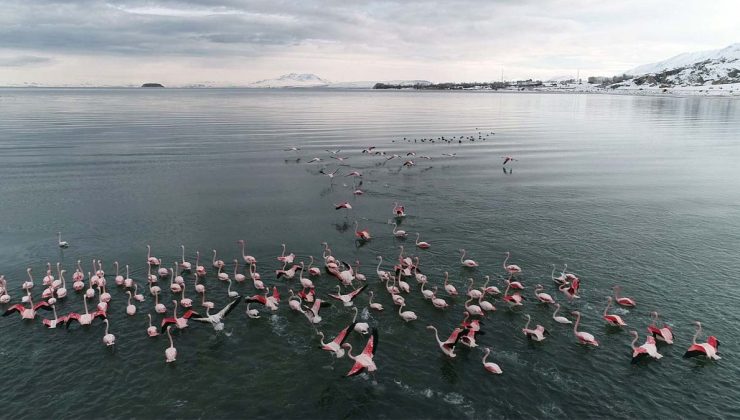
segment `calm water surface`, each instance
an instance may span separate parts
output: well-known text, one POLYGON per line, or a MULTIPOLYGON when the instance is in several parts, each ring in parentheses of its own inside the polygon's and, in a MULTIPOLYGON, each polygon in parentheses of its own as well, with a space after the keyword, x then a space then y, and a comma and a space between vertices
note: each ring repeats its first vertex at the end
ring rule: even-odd
MULTIPOLYGON (((367 313, 367 293, 356 299, 363 318, 380 331, 376 376, 343 377, 352 364, 318 349, 318 341, 304 317, 283 304, 277 313, 251 321, 240 306, 227 320, 225 333, 217 334, 204 324, 176 333, 177 363, 165 364, 166 336, 152 339, 144 334, 153 300, 149 295, 134 317, 125 316, 125 293, 113 286, 109 320, 118 340, 114 352, 102 345, 103 324, 51 331, 15 316, 0 319, 0 358, 6 383, 1 396, 5 416, 71 418, 110 417, 473 418, 645 416, 740 417, 737 300, 740 294, 740 102, 728 99, 526 94, 280 90, 2 89, 0 95, 0 271, 8 280, 13 302, 18 302, 26 267, 34 267, 37 301, 45 263, 62 261, 70 279, 78 258, 91 271, 91 258, 100 258, 110 274, 115 260, 131 265, 133 279, 144 285, 146 244, 170 266, 178 257, 183 243, 192 262, 198 249, 208 258, 215 247, 227 263, 239 255, 236 240, 245 238, 267 284, 277 284, 284 296, 297 282, 273 279, 282 242, 302 260, 321 256, 321 242, 329 241, 339 259, 360 261, 384 313, 367 313), (482 349, 461 348, 455 360, 441 355, 426 325, 436 325, 444 335, 460 322, 463 299, 452 299, 453 309, 439 312, 423 299, 414 281, 407 303, 420 319, 406 325, 373 273, 377 254, 393 262, 399 246, 386 224, 394 201, 403 201, 409 213, 401 226, 432 244, 430 251, 415 250, 411 238, 405 242, 434 284, 441 285, 445 270, 460 290, 468 279, 490 275, 502 288, 504 251, 511 251, 529 299, 522 310, 510 311, 496 298, 499 310, 485 319, 480 347, 491 346, 504 375, 492 376, 481 368, 482 349), (651 310, 659 310, 678 336, 674 346, 661 347, 662 361, 631 366, 628 332, 605 328, 601 317, 606 297, 615 283, 639 303, 634 310, 616 310, 643 338, 651 310), (571 330, 552 321, 550 308, 533 303, 532 287, 540 282, 568 308, 584 312, 583 329, 596 335, 600 348, 583 348, 576 343, 571 330), (681 359, 693 336, 693 319, 721 341, 722 360, 715 362, 681 359), (352 197, 349 177, 331 185, 317 170, 337 166, 324 149, 341 149, 348 165, 363 172, 365 196, 352 197), (565 264, 583 279, 582 298, 568 305, 550 281, 551 264, 565 264), (400 161, 360 154, 362 148, 373 145, 389 153, 415 152, 435 158, 400 171, 400 161), (403 142, 403 138, 474 135, 479 131, 497 133, 484 140, 459 144, 403 142), (553 333, 544 343, 530 343, 521 333, 526 312, 553 333), (356 217, 376 238, 358 248, 349 225, 356 217), (474 271, 461 270, 457 250, 464 246, 482 266, 474 271), (511 174, 502 172, 500 155, 518 157, 511 174), (349 216, 334 210, 332 203, 350 200, 355 208, 349 216), (73 246, 61 252, 55 243, 58 229, 73 246), (282 150, 298 145, 299 154, 282 150), (305 163, 318 156, 323 163, 305 163)), ((338 304, 326 309, 321 327, 330 338, 351 321, 352 312, 338 304)), ((226 289, 208 265, 207 296, 219 306, 227 301, 226 289)), ((57 306, 61 313, 83 310, 80 295, 73 293, 57 306)), ((325 275, 316 281, 320 295, 332 291, 337 281, 325 275)), ((249 281, 235 287, 242 295, 256 292, 249 281)), ((351 336, 354 348, 364 345, 365 337, 351 336)))

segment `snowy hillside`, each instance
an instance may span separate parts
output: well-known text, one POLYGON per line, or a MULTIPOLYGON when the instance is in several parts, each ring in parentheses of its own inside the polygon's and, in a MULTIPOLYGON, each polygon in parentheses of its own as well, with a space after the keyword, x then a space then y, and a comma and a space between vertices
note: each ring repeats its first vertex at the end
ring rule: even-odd
POLYGON ((313 74, 305 74, 291 73, 280 76, 279 78, 262 80, 254 82, 248 85, 248 87, 261 88, 276 88, 299 87, 320 87, 329 85, 331 83, 313 74))
POLYGON ((686 53, 655 63, 639 66, 624 73, 635 77, 631 80, 637 85, 648 84, 679 85, 727 84, 740 82, 740 43, 736 43, 725 48, 717 50, 690 53, 686 53))
POLYGON ((354 88, 371 89, 375 84, 380 83, 386 84, 407 86, 422 85, 428 85, 432 83, 430 81, 422 80, 394 80, 390 81, 365 81, 345 82, 341 82, 333 83, 328 87, 335 88, 354 88))

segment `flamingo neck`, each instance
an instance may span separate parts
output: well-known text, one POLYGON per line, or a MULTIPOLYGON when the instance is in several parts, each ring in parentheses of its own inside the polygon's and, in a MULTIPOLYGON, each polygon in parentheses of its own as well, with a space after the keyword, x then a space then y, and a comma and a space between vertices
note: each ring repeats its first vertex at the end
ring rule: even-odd
POLYGON ((631 342, 631 346, 634 351, 636 348, 635 344, 637 341, 639 337, 639 335, 635 332, 632 334, 634 338, 633 339, 631 342))
POLYGON ((577 330, 581 317, 580 313, 577 313, 576 317, 576 321, 574 325, 573 330, 575 334, 578 334, 578 332, 577 330))
POLYGON ((610 308, 612 300, 610 299, 608 299, 606 308, 605 309, 603 313, 603 316, 606 316, 609 308, 610 308))
POLYGON ((531 318, 528 314, 527 318, 527 322, 524 328, 525 330, 528 329, 529 326, 531 321, 531 318))
POLYGON ((439 338, 437 329, 434 327, 431 328, 433 329, 435 336, 435 338, 438 343, 438 345, 442 346, 444 344, 439 338))
POLYGON ((508 260, 510 256, 510 255, 508 252, 506 255, 506 258, 504 262, 503 263, 503 267, 506 268, 506 263, 508 260))
POLYGON ((702 330, 701 324, 697 324, 697 329, 692 339, 692 344, 695 345, 697 344, 696 340, 702 330))

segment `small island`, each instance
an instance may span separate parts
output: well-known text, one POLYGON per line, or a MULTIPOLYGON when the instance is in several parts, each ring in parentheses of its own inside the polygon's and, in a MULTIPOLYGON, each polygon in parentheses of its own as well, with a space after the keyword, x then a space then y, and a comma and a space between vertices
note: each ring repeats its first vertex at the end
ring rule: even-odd
POLYGON ((141 87, 146 88, 164 88, 164 86, 162 84, 158 83, 145 83, 141 85, 141 87))

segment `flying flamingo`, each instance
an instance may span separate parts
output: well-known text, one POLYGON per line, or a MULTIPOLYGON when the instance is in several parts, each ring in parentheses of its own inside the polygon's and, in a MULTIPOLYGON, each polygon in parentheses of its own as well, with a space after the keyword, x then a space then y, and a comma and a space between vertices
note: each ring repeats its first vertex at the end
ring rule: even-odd
POLYGON ((359 222, 355 221, 355 235, 359 240, 364 241, 368 241, 372 238, 368 230, 367 229, 359 230, 358 223, 359 222))
POLYGON ((167 326, 167 334, 170 342, 170 346, 165 350, 166 362, 169 363, 176 361, 177 351, 175 347, 174 348, 173 340, 171 334, 171 326, 167 326))
POLYGON ((621 327, 627 325, 622 319, 619 315, 607 315, 607 311, 611 306, 612 302, 612 298, 613 297, 609 296, 607 301, 607 305, 603 313, 603 318, 609 325, 621 327))
POLYGON ((179 329, 185 329, 188 325, 188 319, 194 316, 200 317, 198 313, 193 311, 189 309, 180 317, 177 316, 177 310, 178 304, 177 300, 173 300, 174 307, 173 312, 173 317, 168 317, 163 319, 161 323, 161 327, 163 331, 165 327, 171 325, 169 324, 173 324, 179 329))
POLYGON ((350 210, 348 209, 352 209, 352 207, 350 203, 345 201, 339 204, 335 204, 334 206, 336 210, 345 209, 350 210))
POLYGON ((383 308, 382 304, 378 303, 373 303, 374 292, 370 290, 369 307, 374 310, 381 311, 383 310, 383 308))
POLYGON ((336 358, 341 358, 345 355, 345 350, 341 347, 345 342, 349 336, 349 332, 351 331, 354 326, 354 323, 341 330, 333 340, 327 343, 323 342, 325 337, 323 332, 317 330, 317 333, 320 337, 321 349, 331 352, 336 358))
POLYGON ((517 161, 517 160, 510 156, 503 156, 500 158, 504 159, 503 165, 505 165, 510 162, 517 161))
POLYGON ((672 330, 668 325, 664 323, 662 329, 657 326, 658 317, 660 317, 656 311, 651 312, 651 317, 652 321, 650 326, 647 328, 649 333, 651 333, 656 340, 664 342, 667 344, 673 344, 673 340, 674 338, 672 330))
POLYGON ((297 269, 301 268, 302 267, 298 265, 294 265, 290 267, 292 268, 286 270, 284 265, 284 268, 280 270, 276 270, 276 276, 277 278, 284 277, 287 279, 293 279, 296 273, 297 269))
POLYGON ((320 299, 315 299, 311 307, 305 306, 304 304, 304 313, 309 321, 309 322, 313 324, 317 324, 321 322, 323 318, 319 314, 321 308, 330 306, 329 302, 325 302, 320 299))
POLYGON ((28 293, 28 301, 29 307, 27 308, 22 304, 17 304, 12 306, 5 311, 2 316, 7 316, 17 311, 20 315, 22 319, 35 319, 38 310, 41 309, 50 310, 51 305, 46 301, 42 301, 34 305, 31 299, 30 293, 28 293))
POLYGON ((359 355, 355 356, 351 355, 352 348, 350 343, 344 343, 342 347, 347 349, 347 354, 355 363, 346 376, 352 376, 360 373, 364 368, 370 373, 377 371, 377 367, 374 362, 373 358, 377 350, 378 342, 378 334, 377 329, 373 329, 372 334, 363 350, 359 355))
POLYGON ((503 268, 510 274, 517 274, 522 272, 522 270, 518 265, 510 264, 512 265, 507 265, 506 263, 510 257, 510 253, 508 251, 505 253, 506 257, 506 258, 503 263, 503 268))
POLYGON ((151 314, 147 314, 149 319, 149 325, 147 329, 147 333, 149 337, 155 337, 159 335, 159 332, 156 327, 152 325, 152 318, 151 314))
POLYGON ((206 323, 210 323, 213 327, 215 331, 219 331, 223 330, 224 326, 224 320, 234 308, 238 305, 241 300, 241 296, 237 296, 237 298, 233 300, 226 305, 219 311, 215 314, 210 314, 210 309, 212 308, 207 308, 205 317, 201 317, 200 315, 196 314, 191 318, 192 321, 197 322, 206 323))
POLYGON ((329 294, 329 296, 337 300, 340 300, 346 307, 353 306, 353 301, 360 293, 366 289, 367 285, 364 285, 359 288, 354 290, 347 294, 341 294, 341 286, 337 284, 337 294, 329 294))
POLYGON ((437 329, 434 326, 430 325, 426 328, 434 331, 436 341, 441 351, 447 356, 451 358, 456 357, 455 350, 455 345, 460 339, 462 335, 466 330, 462 328, 456 328, 451 335, 449 339, 443 342, 439 338, 437 329))
POLYGON ((90 315, 87 304, 87 296, 83 296, 83 301, 85 312, 85 314, 71 313, 66 316, 68 320, 66 325, 68 329, 71 324, 71 320, 77 321, 81 325, 91 325, 93 320, 98 317, 106 318, 105 312, 98 310, 90 315))
POLYGON ((486 348, 484 351, 485 353, 482 359, 483 366, 486 371, 496 374, 502 374, 502 371, 498 364, 491 362, 486 362, 486 360, 491 352, 491 348, 486 348))
POLYGON ((115 343, 115 335, 109 333, 109 323, 108 319, 104 319, 103 321, 106 325, 105 333, 103 338, 102 339, 103 343, 107 346, 109 347, 114 345, 115 343))
POLYGON ((527 322, 525 326, 522 331, 527 337, 535 341, 542 341, 546 338, 544 334, 549 334, 547 330, 541 325, 536 325, 535 329, 529 329, 529 325, 531 321, 531 318, 529 314, 526 314, 527 322))
POLYGON ((688 349, 683 356, 685 358, 704 356, 712 360, 718 360, 722 357, 719 356, 718 347, 720 343, 715 336, 709 336, 706 343, 697 343, 696 340, 699 335, 702 331, 702 324, 698 321, 694 321, 697 329, 692 339, 692 344, 688 349))
POLYGON ((633 299, 629 298, 620 297, 621 286, 614 286, 615 298, 617 304, 628 307, 635 307, 636 305, 635 301, 633 299))
POLYGON ((432 246, 427 242, 421 241, 422 242, 419 241, 420 235, 421 234, 417 232, 416 237, 416 243, 415 241, 416 246, 420 248, 421 249, 428 249, 432 246))
POLYGON ((69 247, 69 243, 66 241, 62 241, 61 236, 61 232, 58 232, 58 246, 61 248, 67 248, 69 247))
POLYGON ((245 240, 239 240, 238 242, 241 246, 241 250, 243 259, 246 264, 255 264, 257 263, 256 258, 252 256, 245 253, 245 246, 246 244, 245 240))
POLYGON ((461 255, 460 261, 462 265, 466 267, 473 268, 480 266, 477 262, 471 259, 464 259, 464 258, 466 254, 466 250, 464 249, 460 249, 461 255))
POLYGON ((516 306, 522 306, 522 301, 526 299, 517 292, 511 295, 508 295, 508 292, 512 285, 512 284, 509 280, 505 280, 505 283, 507 286, 504 292, 503 300, 509 303, 509 305, 513 307, 516 306))
POLYGON ((549 294, 545 293, 541 293, 544 288, 541 284, 538 284, 535 289, 534 292, 537 299, 542 303, 550 304, 554 304, 556 302, 555 301, 549 294))
POLYGON ((213 252, 212 265, 215 268, 220 269, 218 268, 223 268, 225 264, 223 261, 224 260, 217 260, 217 252, 214 248, 212 251, 213 252))
POLYGON ((184 270, 185 271, 189 271, 193 268, 192 267, 191 263, 185 260, 185 246, 181 245, 182 252, 181 257, 180 268, 184 270))
POLYGON ((64 324, 67 320, 67 319, 66 315, 60 318, 57 316, 57 311, 56 313, 55 305, 52 305, 53 315, 54 315, 54 319, 48 319, 44 318, 42 322, 45 326, 51 329, 53 329, 64 324))
POLYGON ((632 355, 632 359, 631 363, 635 364, 642 360, 646 359, 648 357, 658 360, 664 357, 659 353, 658 353, 654 338, 651 336, 646 336, 646 342, 638 347, 635 346, 635 342, 640 338, 638 332, 633 330, 629 333, 634 337, 630 345, 633 351, 632 355))
POLYGON ((581 331, 578 331, 578 327, 580 322, 581 316, 580 312, 574 311, 572 315, 576 316, 576 321, 573 328, 573 331, 576 337, 581 344, 590 345, 597 347, 599 346, 599 344, 593 335, 589 333, 581 331))
POLYGON ((557 316, 557 314, 560 309, 560 304, 556 302, 555 306, 556 308, 552 316, 553 320, 554 320, 559 323, 564 324, 572 324, 572 321, 571 321, 565 317, 561 316, 557 316))
POLYGON ((158 258, 151 256, 151 249, 150 245, 147 245, 147 264, 150 265, 156 266, 160 265, 160 261, 158 258))

